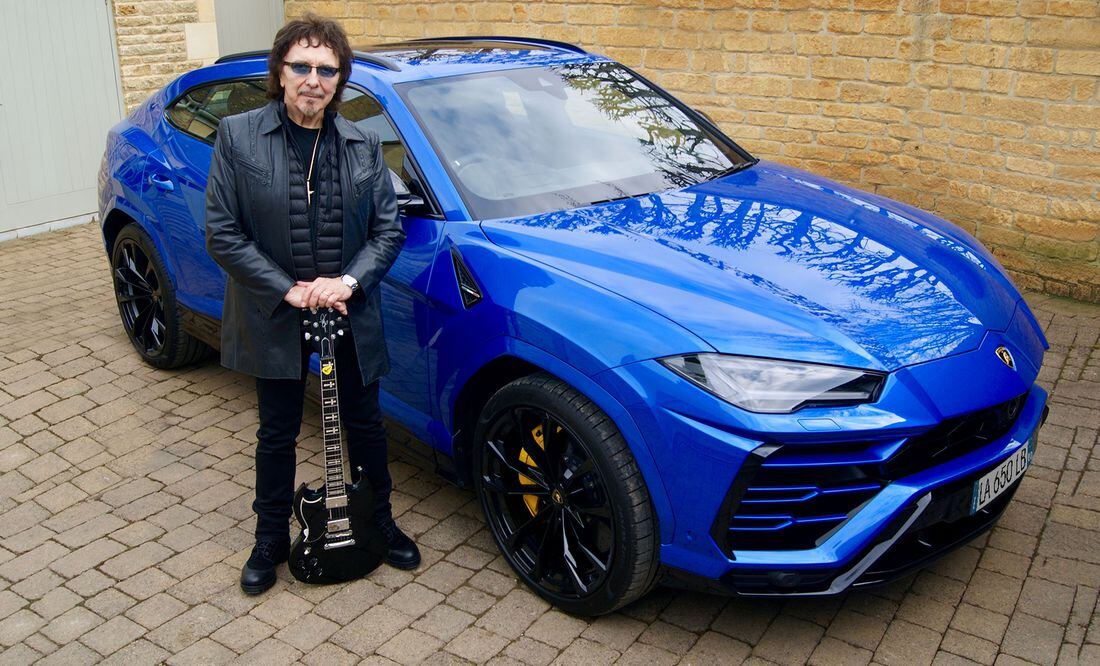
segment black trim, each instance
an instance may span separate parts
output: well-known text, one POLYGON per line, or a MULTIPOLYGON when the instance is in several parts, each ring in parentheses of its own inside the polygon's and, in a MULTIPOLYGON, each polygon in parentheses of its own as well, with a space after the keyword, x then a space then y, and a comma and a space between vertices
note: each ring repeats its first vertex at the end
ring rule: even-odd
POLYGON ((463 259, 458 249, 452 246, 450 252, 455 273, 459 293, 463 304, 466 309, 470 309, 482 300, 483 296, 481 289, 463 259))
POLYGON ((561 41, 537 38, 506 36, 448 36, 442 37, 421 38, 377 45, 377 47, 387 47, 413 45, 421 46, 435 44, 442 44, 458 42, 471 43, 481 42, 492 43, 501 43, 543 47, 567 51, 580 54, 589 54, 584 49, 576 45, 561 41))
POLYGON ((727 135, 704 114, 692 108, 677 98, 665 89, 626 65, 613 61, 659 93, 674 106, 679 109, 725 143, 747 161, 753 165, 759 162, 759 158, 754 157, 727 135))
POLYGON ((219 319, 202 314, 182 305, 178 305, 180 320, 182 329, 193 337, 215 349, 220 349, 220 339, 221 323, 219 319))
POLYGON ((732 518, 751 482, 767 457, 779 449, 778 445, 764 444, 750 452, 741 466, 737 475, 726 494, 711 525, 710 536, 725 555, 731 559, 735 559, 729 533, 729 529, 732 518))
POLYGON ((177 95, 169 102, 165 104, 161 112, 161 116, 169 125, 190 138, 197 140, 212 146, 214 141, 197 135, 176 124, 170 115, 168 111, 184 97, 193 91, 217 85, 222 85, 228 83, 241 83, 253 81, 264 81, 264 77, 254 76, 233 77, 202 82, 187 88, 177 95))
MULTIPOLYGON (((351 52, 354 60, 377 66, 392 71, 401 71, 401 67, 397 62, 385 57, 357 50, 351 52)), ((270 49, 265 49, 231 54, 218 58, 214 64, 220 64, 258 57, 262 56, 266 58, 270 53, 270 49)))

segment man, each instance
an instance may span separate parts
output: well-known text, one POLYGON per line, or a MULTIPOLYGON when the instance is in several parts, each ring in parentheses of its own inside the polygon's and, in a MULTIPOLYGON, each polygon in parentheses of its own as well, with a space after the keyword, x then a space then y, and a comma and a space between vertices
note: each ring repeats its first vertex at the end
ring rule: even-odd
POLYGON ((223 119, 218 127, 207 190, 206 242, 209 253, 228 275, 222 322, 221 357, 224 366, 256 377, 260 425, 256 453, 256 543, 241 575, 241 587, 247 594, 259 594, 275 584, 275 567, 288 558, 288 531, 295 471, 295 441, 300 431, 310 348, 302 342, 301 308, 332 307, 349 317, 351 337, 336 346, 339 398, 352 469, 360 465, 375 494, 374 522, 389 543, 385 562, 400 568, 414 569, 421 560, 415 544, 394 525, 389 498, 392 485, 387 467, 386 444, 378 398, 378 380, 389 368, 381 327, 379 283, 400 252, 405 235, 399 223, 395 195, 376 135, 350 123, 336 112, 350 72, 352 53, 343 29, 333 21, 309 15, 287 23, 277 34, 268 60, 268 104, 263 108, 223 119))

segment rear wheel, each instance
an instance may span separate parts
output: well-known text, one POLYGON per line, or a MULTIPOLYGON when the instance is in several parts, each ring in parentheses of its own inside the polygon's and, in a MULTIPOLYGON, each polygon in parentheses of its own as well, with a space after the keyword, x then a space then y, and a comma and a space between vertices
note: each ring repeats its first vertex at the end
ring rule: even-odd
POLYGON ((148 235, 136 225, 132 224, 123 228, 116 238, 111 255, 111 262, 115 294, 124 328, 135 348, 147 363, 159 368, 175 368, 198 361, 209 353, 210 348, 182 330, 174 287, 168 277, 163 262, 148 235))
POLYGON ((582 394, 560 380, 542 373, 514 381, 497 392, 485 406, 476 433, 475 476, 478 495, 490 529, 505 558, 524 582, 545 599, 568 612, 584 615, 605 614, 642 596, 654 583, 658 566, 658 542, 656 521, 647 489, 627 444, 609 417, 582 394))

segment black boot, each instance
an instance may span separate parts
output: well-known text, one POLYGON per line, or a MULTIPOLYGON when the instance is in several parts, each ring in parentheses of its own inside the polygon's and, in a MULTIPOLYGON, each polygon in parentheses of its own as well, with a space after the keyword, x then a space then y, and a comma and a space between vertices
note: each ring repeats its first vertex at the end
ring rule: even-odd
POLYGON ((255 595, 262 593, 272 587, 276 580, 276 565, 288 561, 289 549, 289 543, 285 541, 266 539, 258 539, 253 549, 250 557, 242 569, 240 581, 241 588, 246 594, 255 595))
POLYGON ((388 517, 378 521, 378 525, 387 544, 387 551, 384 559, 385 563, 396 568, 406 570, 415 569, 421 563, 421 554, 412 539, 402 532, 397 526, 393 519, 388 517))

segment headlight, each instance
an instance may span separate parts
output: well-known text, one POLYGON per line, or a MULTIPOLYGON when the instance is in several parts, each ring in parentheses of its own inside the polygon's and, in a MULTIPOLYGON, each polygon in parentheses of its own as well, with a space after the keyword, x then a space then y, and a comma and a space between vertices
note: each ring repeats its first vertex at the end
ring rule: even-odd
POLYGON ((843 367, 710 353, 699 353, 658 359, 661 363, 673 371, 719 397, 745 410, 766 413, 789 413, 810 405, 839 405, 872 402, 877 398, 885 377, 883 373, 843 367))

